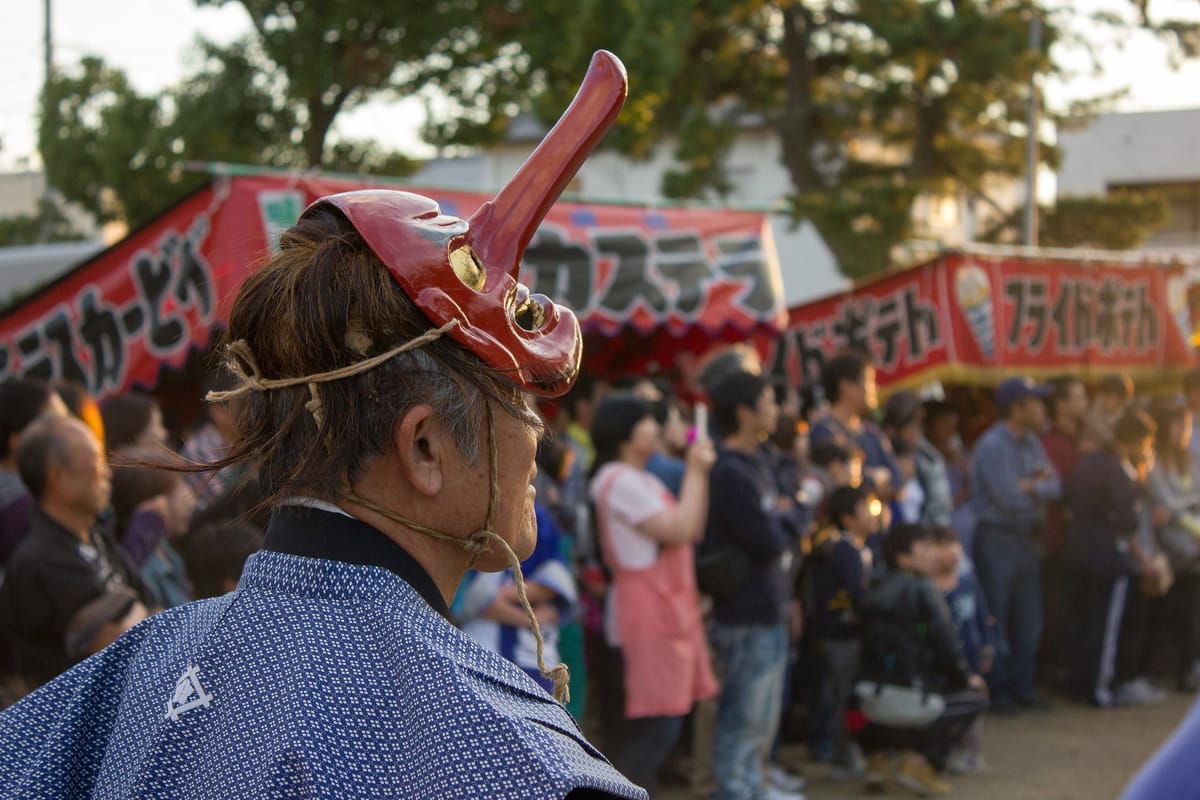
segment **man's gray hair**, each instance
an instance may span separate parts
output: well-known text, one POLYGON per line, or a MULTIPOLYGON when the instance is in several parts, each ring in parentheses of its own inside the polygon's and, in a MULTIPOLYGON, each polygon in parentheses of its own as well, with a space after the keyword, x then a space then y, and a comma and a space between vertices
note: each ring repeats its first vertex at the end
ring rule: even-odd
POLYGON ((29 425, 19 438, 15 454, 20 478, 36 501, 41 501, 45 493, 50 466, 70 467, 72 451, 71 431, 82 423, 71 417, 66 417, 56 414, 44 414, 29 425))

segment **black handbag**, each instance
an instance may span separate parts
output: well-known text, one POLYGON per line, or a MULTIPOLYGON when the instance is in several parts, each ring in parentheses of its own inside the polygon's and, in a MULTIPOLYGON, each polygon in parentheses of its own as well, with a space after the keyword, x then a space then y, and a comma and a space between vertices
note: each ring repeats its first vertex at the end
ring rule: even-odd
POLYGON ((741 548, 731 547, 718 550, 698 549, 695 558, 695 569, 697 586, 700 592, 718 602, 724 601, 736 595, 746 580, 750 565, 748 555, 741 548))

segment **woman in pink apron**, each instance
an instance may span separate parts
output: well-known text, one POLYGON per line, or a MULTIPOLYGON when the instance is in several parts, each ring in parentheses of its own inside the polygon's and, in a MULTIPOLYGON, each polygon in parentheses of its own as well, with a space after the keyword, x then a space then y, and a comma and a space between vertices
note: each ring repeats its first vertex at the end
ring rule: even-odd
POLYGON ((683 720, 695 702, 715 696, 718 689, 711 667, 700 611, 693 564, 693 545, 703 536, 708 506, 708 476, 716 455, 707 437, 699 437, 687 452, 685 472, 678 501, 646 467, 647 460, 661 448, 661 429, 653 404, 630 393, 609 393, 597 410, 591 434, 598 458, 589 491, 596 508, 599 537, 605 561, 612 574, 607 631, 621 651, 624 668, 626 724, 622 743, 613 760, 618 770, 653 793, 656 774, 679 736, 683 720))

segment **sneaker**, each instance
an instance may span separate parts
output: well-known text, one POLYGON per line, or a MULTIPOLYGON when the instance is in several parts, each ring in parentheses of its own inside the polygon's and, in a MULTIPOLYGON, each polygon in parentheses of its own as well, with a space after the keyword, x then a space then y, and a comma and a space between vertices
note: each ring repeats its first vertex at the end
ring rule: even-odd
POLYGON ((891 781, 898 786, 908 790, 918 797, 942 796, 947 794, 953 789, 949 784, 939 780, 936 773, 924 757, 916 753, 904 753, 891 773, 891 781))
POLYGON ((1120 685, 1116 690, 1114 704, 1123 707, 1150 706, 1158 705, 1164 702, 1167 696, 1166 692, 1153 686, 1146 678, 1139 678, 1120 685))
POLYGON ((803 777, 790 772, 783 767, 773 764, 768 768, 766 778, 768 786, 790 792, 802 792, 806 785, 806 781, 803 777))
POLYGON ((875 753, 866 759, 865 791, 870 794, 881 794, 887 791, 889 778, 893 768, 893 760, 891 755, 887 753, 875 753))
POLYGON ((1192 664, 1191 668, 1179 679, 1179 688, 1181 692, 1194 693, 1200 690, 1200 662, 1192 664))
POLYGON ((968 750, 958 750, 951 754, 947 762, 946 773, 953 775, 969 775, 977 773, 983 770, 984 764, 982 757, 976 752, 968 750))
POLYGON ((762 796, 765 800, 806 800, 806 795, 800 792, 793 792, 780 789, 767 784, 764 788, 762 796))
POLYGON ((860 748, 853 742, 851 747, 846 752, 835 758, 832 763, 831 775, 836 778, 843 779, 864 779, 867 773, 867 765, 860 748))

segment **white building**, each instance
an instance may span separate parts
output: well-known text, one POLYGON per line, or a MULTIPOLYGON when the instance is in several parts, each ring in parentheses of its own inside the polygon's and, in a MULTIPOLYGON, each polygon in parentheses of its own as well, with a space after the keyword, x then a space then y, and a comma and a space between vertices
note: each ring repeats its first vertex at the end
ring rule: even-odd
MULTIPOLYGON (((0 305, 36 286, 46 283, 102 249, 102 233, 89 214, 72 204, 59 205, 74 228, 89 237, 87 241, 11 247, 0 247, 0 305)), ((38 203, 45 193, 45 174, 39 171, 23 171, 11 173, 0 173, 0 217, 31 216, 37 212, 38 203)))
POLYGON ((1149 190, 1164 195, 1169 205, 1170 213, 1165 229, 1151 235, 1142 249, 1200 256, 1200 108, 1179 110, 1135 113, 1100 114, 1086 129, 1061 132, 1059 136, 1064 158, 1058 176, 1058 196, 1106 194, 1118 190, 1149 190))

